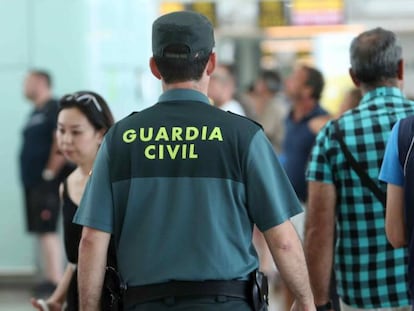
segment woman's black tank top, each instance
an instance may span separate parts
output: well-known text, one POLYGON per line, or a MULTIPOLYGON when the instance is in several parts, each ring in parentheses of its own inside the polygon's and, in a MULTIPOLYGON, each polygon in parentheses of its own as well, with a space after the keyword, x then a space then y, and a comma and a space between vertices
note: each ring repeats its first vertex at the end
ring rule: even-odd
POLYGON ((78 260, 78 250, 82 232, 82 226, 72 223, 73 219, 78 207, 68 195, 67 178, 63 184, 62 205, 63 223, 64 229, 64 244, 67 257, 68 261, 72 263, 77 264, 78 260))

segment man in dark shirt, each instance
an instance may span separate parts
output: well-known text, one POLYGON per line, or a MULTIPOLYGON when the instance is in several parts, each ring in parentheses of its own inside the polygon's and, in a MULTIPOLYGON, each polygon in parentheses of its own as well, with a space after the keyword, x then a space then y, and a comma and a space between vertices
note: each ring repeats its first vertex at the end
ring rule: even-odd
POLYGON ((54 135, 56 126, 58 105, 57 101, 52 98, 50 74, 42 71, 31 71, 26 77, 24 88, 26 98, 30 100, 34 107, 23 130, 23 142, 20 154, 20 168, 21 178, 24 190, 26 207, 26 221, 28 233, 36 234, 39 238, 40 246, 46 281, 38 287, 35 294, 42 296, 53 290, 54 285, 58 283, 61 276, 61 246, 56 230, 59 207, 59 196, 58 192, 59 180, 59 175, 63 173, 65 161, 62 155, 57 152, 54 135))
MULTIPOLYGON (((310 153, 315 141, 316 134, 310 125, 311 121, 322 116, 326 117, 327 113, 319 104, 324 85, 324 81, 322 73, 315 68, 304 65, 300 65, 293 69, 292 73, 287 79, 285 83, 285 92, 292 106, 291 110, 285 120, 285 136, 282 149, 283 149, 284 168, 293 187, 300 201, 305 205, 307 198, 307 184, 305 176, 306 169, 310 153)), ((293 218, 292 221, 300 234, 303 238, 304 220, 304 213, 293 218)), ((290 293, 286 291, 285 298, 288 307, 291 303, 292 299, 290 293)))
POLYGON ((305 65, 301 65, 294 69, 293 73, 286 81, 286 85, 285 92, 291 103, 292 108, 285 121, 285 136, 283 145, 284 161, 284 167, 298 197, 304 204, 307 199, 307 184, 305 176, 306 167, 311 149, 314 143, 316 135, 309 126, 309 122, 316 117, 323 115, 327 115, 327 113, 319 104, 324 85, 324 80, 322 74, 316 69, 305 65))

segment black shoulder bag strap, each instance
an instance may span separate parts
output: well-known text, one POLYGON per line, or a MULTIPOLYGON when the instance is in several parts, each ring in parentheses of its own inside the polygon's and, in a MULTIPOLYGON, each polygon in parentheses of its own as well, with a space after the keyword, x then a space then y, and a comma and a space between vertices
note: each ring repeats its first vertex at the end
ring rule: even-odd
POLYGON ((371 179, 367 173, 358 163, 354 157, 349 150, 344 142, 342 133, 339 127, 337 120, 334 120, 333 122, 335 130, 334 135, 340 145, 342 151, 345 157, 351 166, 352 169, 356 172, 360 179, 363 186, 367 188, 372 191, 372 192, 385 208, 386 204, 386 193, 379 188, 375 182, 371 179))

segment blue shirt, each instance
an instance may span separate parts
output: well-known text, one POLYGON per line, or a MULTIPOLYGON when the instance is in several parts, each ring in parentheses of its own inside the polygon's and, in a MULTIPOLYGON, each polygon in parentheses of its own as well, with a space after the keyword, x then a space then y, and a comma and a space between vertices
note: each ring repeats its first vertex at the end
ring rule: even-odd
POLYGON ((414 195, 413 191, 414 185, 414 179, 413 175, 414 169, 413 141, 414 133, 414 115, 399 121, 393 128, 392 132, 388 141, 379 179, 387 183, 401 187, 404 191, 404 221, 406 237, 409 251, 408 264, 408 276, 412 298, 414 293, 414 211, 413 207, 414 203, 414 195))
POLYGON ((404 186, 404 175, 403 168, 400 163, 399 156, 398 141, 398 137, 400 121, 398 121, 394 126, 388 141, 379 177, 379 179, 385 182, 402 187, 404 186))
POLYGON ((190 90, 172 90, 164 93, 157 104, 139 113, 134 114, 117 123, 107 134, 96 158, 92 174, 74 221, 79 224, 114 234, 117 246, 117 256, 119 269, 124 280, 130 285, 140 285, 166 282, 172 280, 215 280, 246 279, 252 271, 258 267, 258 258, 252 243, 252 230, 254 222, 263 231, 280 224, 303 210, 268 140, 259 126, 246 118, 222 111, 208 104, 208 99, 203 94, 190 90), (121 216, 121 209, 125 209, 125 218, 121 216))
POLYGON ((307 163, 308 163, 310 153, 315 141, 316 135, 309 129, 309 121, 318 116, 327 115, 327 112, 318 105, 311 111, 311 112, 299 121, 293 120, 292 112, 287 116, 285 128, 286 133, 283 145, 283 164, 288 177, 294 188, 298 197, 302 202, 306 202, 307 198, 307 184, 305 175, 307 163))

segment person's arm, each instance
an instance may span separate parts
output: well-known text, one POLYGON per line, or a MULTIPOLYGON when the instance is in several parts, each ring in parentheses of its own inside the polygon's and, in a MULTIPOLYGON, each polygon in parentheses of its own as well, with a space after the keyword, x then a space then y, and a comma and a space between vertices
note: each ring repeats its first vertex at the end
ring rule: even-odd
POLYGON ((394 248, 399 248, 406 245, 406 227, 404 211, 405 207, 404 186, 404 180, 405 178, 403 168, 400 162, 399 155, 399 128, 402 121, 398 121, 394 126, 388 139, 386 148, 380 172, 379 179, 387 184, 386 215, 385 223, 386 237, 394 248))
MULTIPOLYGON (((72 264, 68 264, 65 271, 63 276, 57 287, 53 293, 45 302, 48 306, 50 310, 61 310, 66 298, 67 292, 75 270, 75 266, 72 264)), ((31 297, 31 302, 34 307, 39 310, 42 311, 42 306, 37 299, 31 297)))
POLYGON ((309 282, 307 267, 301 243, 296 231, 291 222, 288 220, 283 223, 265 231, 264 235, 279 271, 283 279, 296 298, 296 301, 292 310, 313 310, 315 309, 313 297, 309 282))
POLYGON ((271 144, 260 129, 251 140, 247 157, 245 170, 246 174, 247 206, 251 219, 257 226, 260 231, 264 233, 266 241, 271 251, 274 261, 279 268, 285 281, 294 294, 296 302, 291 309, 297 311, 314 310, 313 297, 311 292, 306 264, 302 247, 297 232, 288 219, 304 211, 286 174, 279 162, 271 144))
POLYGON ((106 262, 107 262, 107 252, 110 238, 110 234, 105 232, 90 228, 84 227, 82 232, 82 236, 79 248, 78 275, 79 297, 80 311, 96 311, 100 310, 100 298, 104 279, 106 262))
POLYGON ((308 203, 305 226, 305 235, 304 246, 306 259, 308 263, 310 280, 316 305, 325 305, 330 299, 329 291, 332 266, 333 262, 334 232, 335 224, 336 190, 335 185, 321 182, 310 181, 309 186, 308 203))
POLYGON ((386 215, 385 227, 386 231, 386 235, 389 241, 394 248, 399 248, 404 246, 407 244, 406 233, 406 228, 404 212, 404 188, 398 185, 388 184, 387 187, 386 215))

